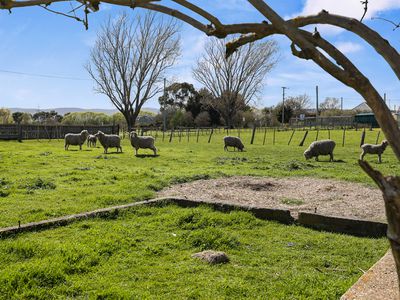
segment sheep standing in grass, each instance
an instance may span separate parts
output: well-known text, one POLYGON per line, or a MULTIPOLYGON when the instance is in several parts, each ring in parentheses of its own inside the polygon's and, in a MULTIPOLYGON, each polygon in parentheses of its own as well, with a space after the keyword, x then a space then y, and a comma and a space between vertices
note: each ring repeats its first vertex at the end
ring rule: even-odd
POLYGON ((87 130, 82 130, 80 134, 69 133, 65 135, 65 150, 68 150, 70 144, 71 145, 79 145, 80 150, 82 150, 82 146, 85 142, 89 134, 87 130))
POLYGON ((379 163, 382 163, 381 156, 385 150, 388 145, 388 142, 385 140, 383 140, 381 144, 377 145, 369 144, 364 144, 361 146, 362 150, 362 152, 360 156, 360 160, 363 160, 365 155, 368 154, 377 154, 379 163))
POLYGON ((332 140, 323 140, 319 141, 316 141, 310 144, 310 145, 306 151, 305 149, 304 155, 307 160, 315 156, 315 160, 318 161, 318 156, 321 155, 330 155, 330 161, 333 161, 333 151, 336 145, 334 141, 332 140))
POLYGON ((240 138, 239 137, 229 136, 225 136, 223 140, 224 140, 224 150, 227 151, 228 151, 228 147, 234 147, 234 150, 236 150, 236 148, 241 151, 243 151, 244 146, 240 138))
POLYGON ((149 149, 153 150, 155 157, 157 154, 157 150, 154 144, 155 143, 155 139, 151 136, 138 136, 136 132, 132 131, 130 134, 130 141, 133 148, 135 148, 135 154, 137 157, 138 151, 138 149, 142 148, 143 149, 149 149))
POLYGON ((97 139, 95 135, 89 135, 87 139, 87 146, 90 147, 96 147, 97 139))
POLYGON ((101 131, 98 131, 95 135, 95 136, 100 142, 104 149, 104 153, 107 153, 109 147, 110 148, 116 147, 117 149, 117 154, 118 152, 118 148, 122 154, 122 148, 120 144, 121 142, 121 137, 120 139, 119 135, 111 135, 105 134, 101 131))

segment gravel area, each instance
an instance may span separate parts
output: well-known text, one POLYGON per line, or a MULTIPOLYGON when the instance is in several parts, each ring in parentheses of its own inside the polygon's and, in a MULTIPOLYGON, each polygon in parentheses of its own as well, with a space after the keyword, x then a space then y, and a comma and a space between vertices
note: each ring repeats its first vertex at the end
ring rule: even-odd
POLYGON ((384 257, 383 257, 360 278, 339 300, 362 300, 366 299, 371 300, 391 300, 400 299, 397 276, 394 259, 390 249, 384 257))
POLYGON ((319 179, 307 177, 294 177, 278 178, 237 176, 210 180, 200 180, 188 183, 173 185, 157 193, 159 197, 176 196, 194 200, 200 200, 235 203, 246 205, 273 208, 289 209, 296 218, 297 211, 316 212, 320 214, 378 221, 385 222, 384 204, 382 195, 379 189, 356 183, 325 179, 319 179))

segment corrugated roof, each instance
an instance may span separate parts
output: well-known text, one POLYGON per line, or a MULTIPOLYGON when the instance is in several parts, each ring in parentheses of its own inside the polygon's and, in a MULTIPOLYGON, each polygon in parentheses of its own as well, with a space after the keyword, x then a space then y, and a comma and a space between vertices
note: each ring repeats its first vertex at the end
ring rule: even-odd
POLYGON ((372 109, 370 108, 366 102, 364 102, 360 104, 353 108, 352 110, 356 111, 365 112, 372 112, 372 109))

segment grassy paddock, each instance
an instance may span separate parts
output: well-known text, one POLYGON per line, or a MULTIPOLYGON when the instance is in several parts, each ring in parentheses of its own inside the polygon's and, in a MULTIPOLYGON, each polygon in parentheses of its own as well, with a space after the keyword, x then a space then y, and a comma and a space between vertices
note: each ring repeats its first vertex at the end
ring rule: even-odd
POLYGON ((229 213, 216 212, 207 207, 187 209, 169 205, 164 207, 138 207, 107 220, 96 219, 75 223, 66 227, 26 234, 0 241, 0 299, 7 299, 76 299, 290 299, 337 299, 356 281, 358 277, 383 255, 389 245, 385 239, 367 239, 314 231, 294 225, 290 226, 259 220, 248 213, 236 211, 229 213), (226 250, 232 261, 226 265, 211 266, 190 257, 194 253, 205 249, 226 250))
MULTIPOLYGON (((287 145, 292 131, 276 131, 275 136, 275 145, 273 145, 273 131, 268 130, 264 146, 264 131, 261 129, 256 132, 254 144, 250 146, 251 130, 241 130, 240 134, 246 147, 244 152, 224 152, 222 138, 227 132, 215 131, 208 145, 209 133, 205 132, 201 133, 197 144, 196 133, 192 133, 188 139, 184 131, 180 143, 177 131, 170 144, 168 134, 162 142, 162 135, 158 131, 156 144, 160 155, 156 157, 141 155, 136 158, 127 138, 123 140, 123 154, 111 153, 104 156, 102 148, 88 148, 84 146, 84 151, 79 151, 77 146, 71 146, 69 151, 64 151, 63 140, 31 140, 20 143, 0 141, 0 227, 41 220, 74 213, 151 198, 156 191, 170 184, 217 177, 237 175, 270 176, 310 176, 339 179, 372 184, 371 180, 363 173, 357 163, 360 152, 359 145, 362 131, 346 130, 346 146, 342 147, 342 130, 330 131, 331 136, 337 143, 335 154, 336 163, 328 163, 328 157, 321 157, 322 162, 306 161, 302 154, 309 143, 316 139, 316 131, 310 131, 303 148, 298 145, 305 131, 295 131, 290 147, 287 145)), ((387 174, 397 174, 400 166, 389 148, 383 156, 383 164, 377 165, 377 157, 366 156, 372 165, 387 174)), ((367 131, 366 142, 375 143, 377 131, 367 131)), ((328 138, 328 130, 318 132, 318 139, 328 138)), ((151 154, 152 151, 140 150, 140 154, 151 154)), ((237 129, 228 133, 237 136, 237 129)), ((384 137, 381 133, 380 140, 384 137)))

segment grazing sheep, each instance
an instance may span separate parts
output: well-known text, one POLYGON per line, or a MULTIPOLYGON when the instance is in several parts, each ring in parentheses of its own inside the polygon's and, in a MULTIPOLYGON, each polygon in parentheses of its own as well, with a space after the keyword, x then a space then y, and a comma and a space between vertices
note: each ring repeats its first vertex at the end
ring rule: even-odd
POLYGON ((228 151, 228 146, 230 147, 234 147, 234 150, 236 150, 236 148, 241 151, 243 151, 244 146, 240 138, 239 137, 229 136, 225 136, 224 139, 224 150, 227 151, 228 151))
POLYGON ((318 156, 321 155, 330 155, 330 161, 333 161, 333 151, 336 145, 334 141, 332 140, 323 140, 319 141, 316 141, 310 144, 310 145, 306 151, 305 149, 304 155, 307 160, 315 156, 315 160, 318 161, 318 156))
POLYGON ((117 152, 118 154, 118 149, 122 152, 122 147, 120 146, 121 140, 122 139, 118 136, 120 135, 111 135, 105 134, 101 131, 98 131, 95 135, 95 136, 100 142, 104 149, 104 153, 107 153, 108 148, 116 147, 117 148, 117 152))
POLYGON ((377 145, 369 144, 364 144, 361 146, 362 150, 362 154, 360 156, 360 160, 363 160, 365 155, 368 154, 377 154, 379 163, 382 163, 381 156, 385 150, 388 145, 388 142, 385 140, 383 140, 381 144, 377 145))
POLYGON ((137 157, 138 151, 138 149, 142 148, 143 149, 149 149, 153 150, 155 157, 157 154, 157 150, 155 146, 154 145, 155 139, 151 136, 138 136, 136 132, 132 131, 130 134, 130 141, 133 148, 135 148, 135 154, 137 157))
POLYGON ((87 146, 90 147, 96 147, 97 139, 95 135, 89 135, 87 139, 87 146))
POLYGON ((82 146, 85 142, 89 134, 87 130, 82 130, 80 134, 69 133, 65 135, 65 150, 68 150, 70 144, 71 145, 79 145, 80 150, 82 150, 82 146))

